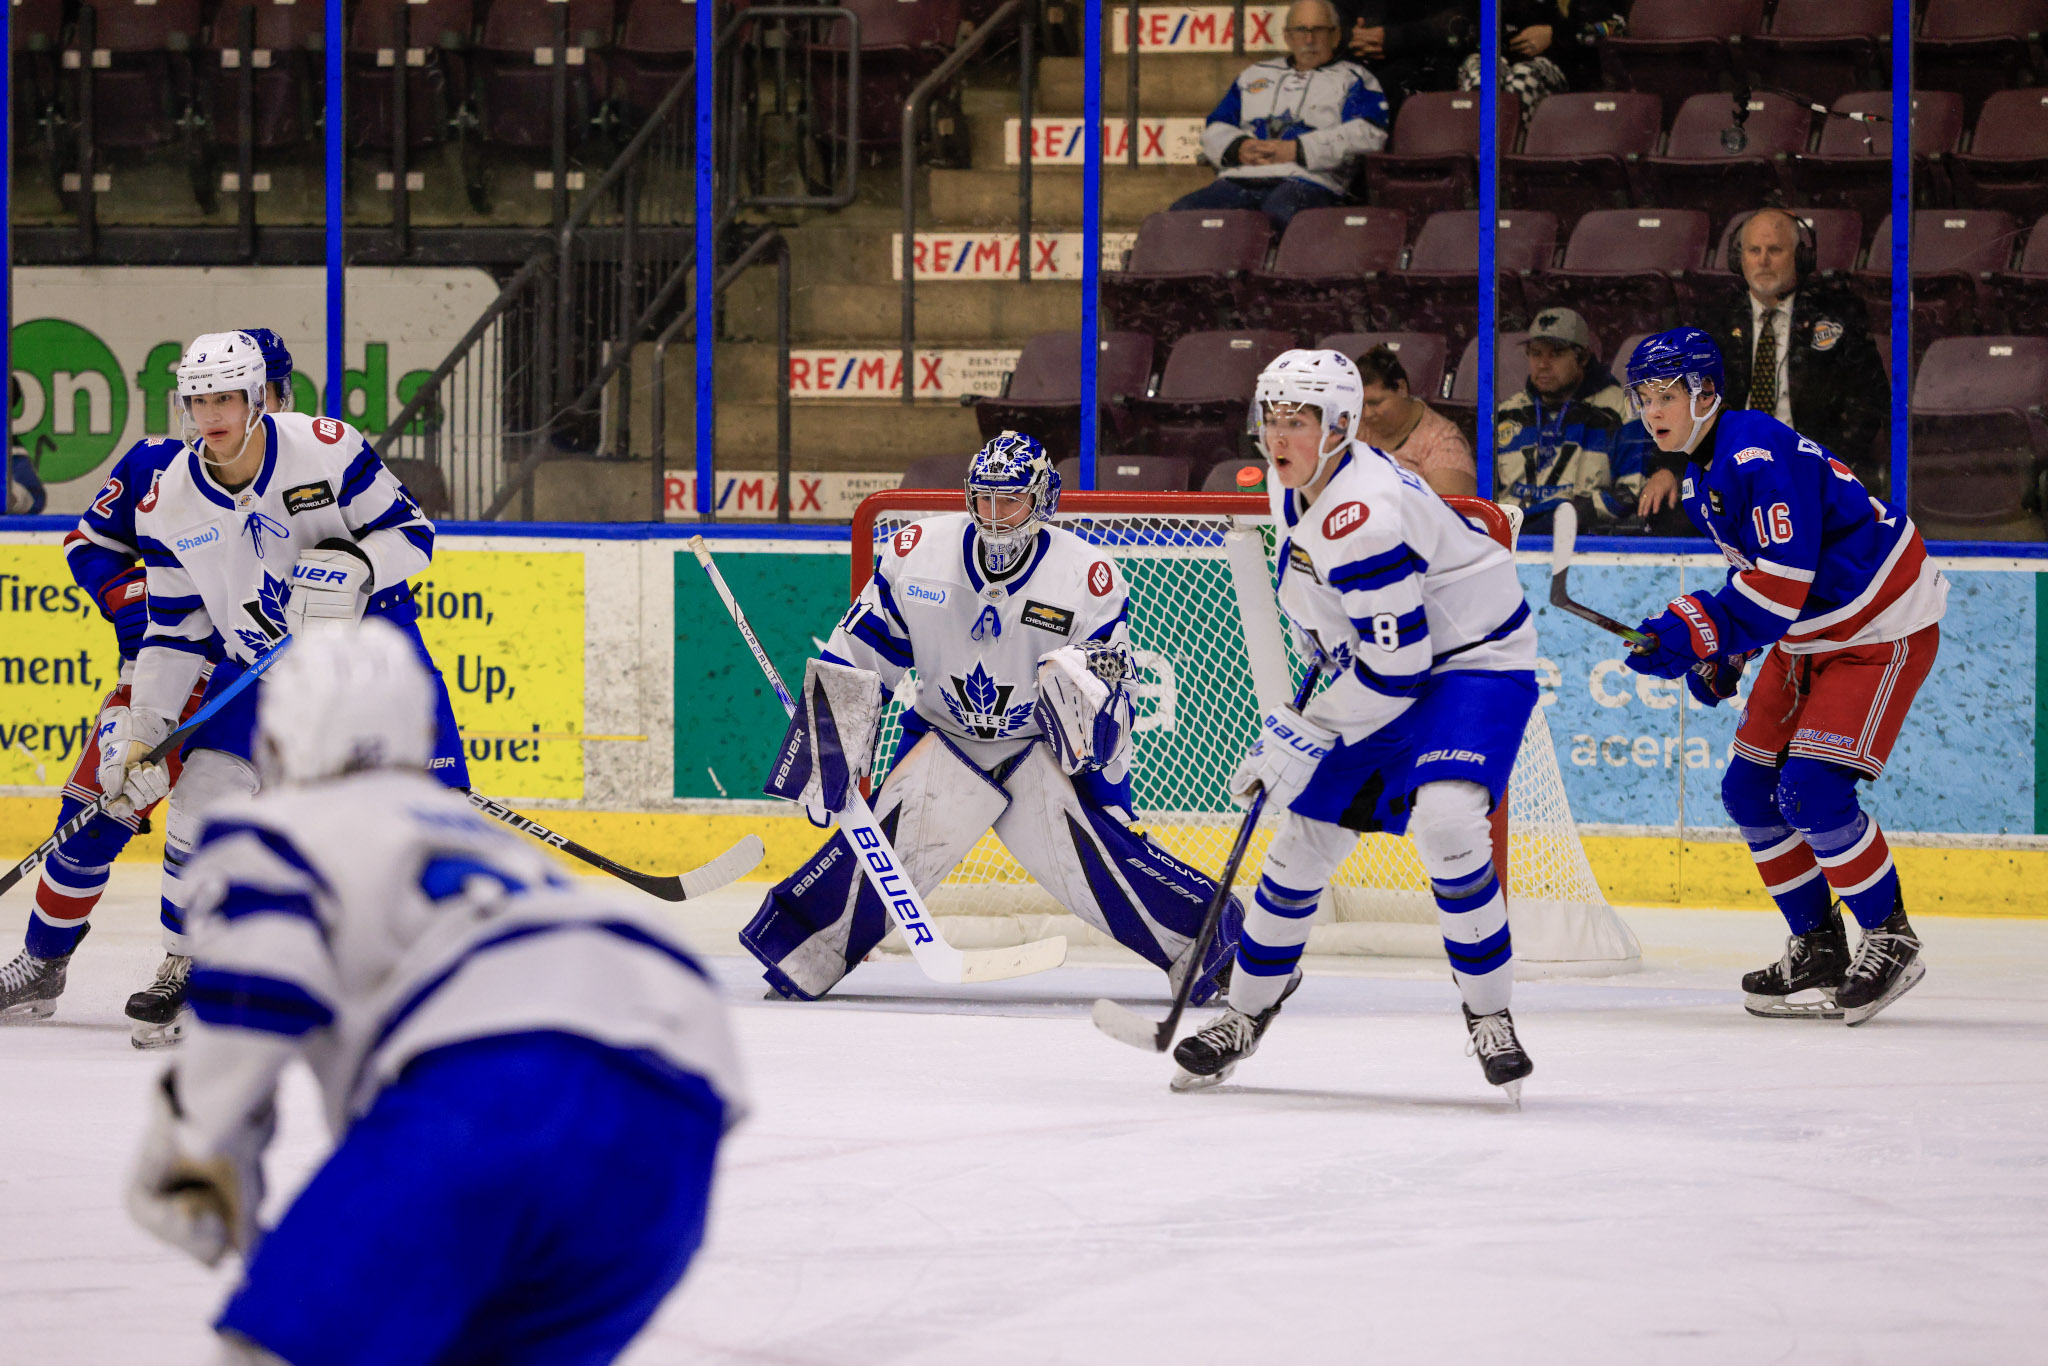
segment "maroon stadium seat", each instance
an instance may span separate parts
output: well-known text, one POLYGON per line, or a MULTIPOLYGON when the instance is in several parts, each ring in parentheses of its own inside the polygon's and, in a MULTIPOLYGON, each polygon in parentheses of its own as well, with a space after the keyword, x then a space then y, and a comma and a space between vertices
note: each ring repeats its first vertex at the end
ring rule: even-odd
POLYGON ((1232 282, 1239 320, 1247 327, 1285 330, 1300 336, 1364 326, 1369 319, 1368 278, 1383 275, 1400 265, 1406 241, 1406 215, 1395 209, 1336 206, 1304 210, 1295 215, 1282 238, 1271 267, 1236 276, 1232 282))
POLYGON ((1101 288, 1104 313, 1112 328, 1152 332, 1162 347, 1169 347, 1183 335, 1224 325, 1231 302, 1231 277, 1258 268, 1265 260, 1272 237, 1271 220, 1258 210, 1189 210, 1154 212, 1143 221, 1124 271, 1104 273, 1101 288))
POLYGON ((1738 61, 1729 41, 1761 32, 1765 0, 1637 0, 1629 11, 1627 35, 1606 40, 1602 46, 1603 63, 1611 84, 1624 89, 1656 93, 1663 101, 1663 119, 1674 117, 1683 101, 1691 95, 1730 88, 1738 61))
POLYGON ((1355 361, 1377 346, 1385 345, 1393 352, 1407 375, 1410 394, 1429 401, 1440 396, 1447 365, 1448 346, 1445 337, 1430 333, 1396 332, 1337 333, 1321 337, 1316 347, 1341 351, 1355 361))
MULTIPOLYGON (((1847 95, 1833 102, 1835 111, 1875 114, 1886 121, 1868 124, 1835 117, 1824 121, 1816 151, 1792 156, 1785 170, 1792 203, 1816 207, 1855 209, 1868 233, 1890 210, 1891 93, 1880 91, 1847 95)), ((1962 98, 1950 92, 1923 90, 1916 92, 1913 137, 1916 166, 1916 196, 1927 201, 1946 183, 1932 160, 1954 151, 1961 143, 1964 128, 1962 98)))
POLYGON ((2013 332, 2032 334, 2048 333, 2048 216, 2035 221, 2029 233, 2018 263, 2013 271, 1996 276, 1993 286, 2004 316, 2004 325, 2013 332))
MULTIPOLYGON (((1004 430, 1016 430, 1040 439, 1056 460, 1077 452, 1080 431, 1082 336, 1078 331, 1040 334, 1027 341, 1003 395, 970 399, 983 439, 991 439, 1004 430)), ((1098 338, 1097 403, 1105 408, 1119 399, 1145 395, 1149 385, 1155 352, 1154 340, 1148 333, 1108 332, 1098 338)))
POLYGON ((1975 208, 2002 208, 2029 222, 2048 210, 2048 88, 2001 91, 1990 95, 1978 120, 1969 152, 1952 155, 1947 163, 1956 202, 1975 208))
MULTIPOLYGON (((860 22, 860 93, 858 142, 866 148, 894 148, 900 143, 903 105, 916 86, 949 56, 957 42, 963 15, 960 0, 835 0, 856 13, 860 22)), ((849 44, 848 28, 842 24, 821 25, 821 38, 813 49, 812 98, 834 137, 844 139, 850 131, 838 127, 845 103, 843 55, 849 44)))
MULTIPOLYGON (((1796 208, 1787 210, 1806 223, 1814 235, 1816 269, 1825 274, 1847 275, 1858 267, 1862 250, 1862 224, 1853 210, 1796 208)), ((1741 275, 1737 237, 1743 225, 1753 216, 1754 211, 1737 215, 1727 224, 1704 266, 1680 281, 1681 304, 1688 312, 1697 313, 1702 302, 1724 297, 1731 285, 1731 277, 1741 275)))
POLYGON ((1201 486, 1202 492, 1243 493, 1249 491, 1258 491, 1269 475, 1268 466, 1263 457, 1234 457, 1218 463, 1210 469, 1201 486), (1247 472, 1254 477, 1246 479, 1247 472))
MULTIPOLYGON (((1479 347, 1475 338, 1465 346, 1452 380, 1448 398, 1434 401, 1431 405, 1458 425, 1478 452, 1481 448, 1477 441, 1478 411, 1479 347)), ((1492 400, 1496 406, 1508 395, 1520 389, 1527 382, 1526 332, 1501 332, 1496 341, 1495 389, 1492 400)))
POLYGON ((1761 84, 1796 91, 1814 102, 1828 104, 1853 90, 1888 87, 1892 0, 1778 0, 1768 33, 1744 36, 1743 58, 1761 84))
MULTIPOLYGON (((1184 456, 1099 453, 1096 464, 1096 490, 1118 492, 1184 492, 1189 490, 1192 468, 1190 460, 1184 456)), ((1078 456, 1057 461, 1056 468, 1065 489, 1081 488, 1078 456)))
POLYGON ((1974 122, 1990 95, 2001 89, 2024 87, 2041 83, 2037 56, 2043 31, 2048 29, 2048 0, 1928 0, 1915 49, 1915 83, 1919 88, 1959 92, 1965 99, 1966 117, 1974 122))
POLYGON ((904 489, 930 489, 963 490, 973 457, 971 453, 926 456, 911 461, 897 487, 904 489))
POLYGON ((1563 305, 1577 310, 1596 334, 1612 336, 1638 330, 1660 330, 1680 323, 1676 282, 1680 275, 1697 270, 1704 262, 1710 240, 1708 216, 1702 211, 1682 209, 1603 210, 1585 215, 1571 235, 1560 271, 1526 278, 1524 292, 1531 310, 1563 305))
MULTIPOLYGON (((490 0, 477 46, 477 90, 484 141, 513 148, 545 148, 552 145, 552 72, 539 55, 553 46, 558 0, 490 0)), ((579 131, 588 127, 609 85, 608 57, 616 20, 612 0, 559 0, 567 4, 566 45, 583 51, 582 63, 569 65, 568 111, 572 147, 582 140, 579 131)))
POLYGON ((2041 405, 2048 401, 2048 338, 2013 336, 1941 337, 1927 349, 1915 377, 1912 402, 1912 469, 1910 514, 1936 535, 1971 535, 1986 526, 2019 520, 2030 510, 2039 511, 2044 462, 2048 462, 2048 424, 2041 405))
POLYGON ((348 43, 349 65, 346 110, 350 145, 361 148, 389 148, 395 135, 394 71, 398 69, 397 52, 403 46, 419 53, 423 62, 419 66, 406 65, 408 146, 429 146, 444 139, 453 113, 468 97, 468 69, 463 57, 476 27, 473 0, 361 0, 352 17, 348 43), (400 39, 401 20, 407 25, 403 43, 400 39))
POLYGON ((279 5, 275 0, 220 0, 207 41, 209 108, 215 142, 229 146, 240 143, 239 69, 226 66, 228 51, 239 51, 242 12, 254 12, 254 146, 263 151, 298 146, 317 129, 323 92, 324 0, 279 5))
POLYGON ((613 61, 614 82, 630 118, 636 123, 647 118, 684 72, 693 69, 695 46, 695 0, 632 0, 623 21, 613 61))
MULTIPOLYGON (((1477 160, 1481 139, 1478 94, 1470 91, 1429 91, 1413 94, 1400 104, 1387 151, 1364 157, 1365 196, 1371 204, 1403 210, 1417 227, 1429 213, 1462 209, 1475 202, 1477 160)), ((1502 153, 1513 150, 1522 115, 1519 98, 1503 90, 1498 101, 1497 145, 1502 153)))
POLYGON ((1506 201, 1521 209, 1540 209, 1556 213, 1567 231, 1581 213, 1593 209, 1622 207, 1634 202, 1635 163, 1656 151, 1661 129, 1661 105, 1656 95, 1621 92, 1552 95, 1537 106, 1519 154, 1502 156, 1506 201))
MULTIPOLYGON (((1921 354, 1932 338, 1977 332, 1997 323, 1998 316, 1993 275, 2005 271, 2018 235, 2018 226, 2011 214, 1997 210, 1936 210, 1915 211, 1911 261, 1913 278, 1915 351, 1921 354)), ((1879 226, 1864 268, 1854 278, 1869 308, 1873 329, 1889 330, 1891 284, 1892 220, 1888 215, 1879 226)))
POLYGON ((1126 447, 1187 457, 1191 463, 1191 482, 1198 484, 1216 462, 1239 454, 1257 376, 1269 361, 1295 344, 1289 334, 1270 331, 1201 331, 1184 336, 1171 350, 1155 397, 1129 397, 1110 409, 1126 447))
MULTIPOLYGON (((142 5, 135 0, 106 0, 96 6, 90 47, 96 52, 92 81, 93 142, 97 148, 143 150, 167 146, 180 138, 179 119, 191 102, 194 76, 192 58, 202 27, 200 0, 170 0, 142 5)), ((74 46, 86 45, 82 18, 72 37, 74 46)))
POLYGON ((1618 380, 1625 381, 1627 363, 1638 346, 1648 337, 1655 334, 1648 332, 1639 332, 1628 336, 1616 347, 1608 361, 1609 372, 1618 380))
MULTIPOLYGON (((1432 214, 1411 250, 1408 265, 1378 282, 1373 319, 1378 330, 1412 330, 1447 335, 1451 347, 1461 346, 1472 338, 1477 328, 1479 217, 1475 211, 1432 214)), ((1521 273, 1549 268, 1556 251, 1558 224, 1556 216, 1546 211, 1510 210, 1498 214, 1496 253, 1500 307, 1506 315, 1522 310, 1521 273)))
POLYGON ((1719 93, 1696 95, 1685 101, 1670 132, 1665 153, 1642 162, 1643 190, 1653 204, 1678 204, 1707 210, 1717 227, 1739 213, 1771 198, 1780 190, 1779 158, 1806 150, 1812 117, 1805 107, 1774 93, 1757 92, 1749 99, 1745 148, 1732 154, 1723 144, 1723 134, 1733 126, 1732 101, 1719 93))

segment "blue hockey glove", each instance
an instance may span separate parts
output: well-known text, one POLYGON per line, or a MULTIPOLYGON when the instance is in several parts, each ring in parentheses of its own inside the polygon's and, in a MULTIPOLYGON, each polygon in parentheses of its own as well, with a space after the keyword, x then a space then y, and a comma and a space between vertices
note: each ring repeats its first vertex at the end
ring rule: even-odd
POLYGON ((1712 708, 1734 696, 1752 653, 1719 656, 1701 663, 1706 667, 1696 667, 1685 676, 1688 692, 1703 705, 1712 708))
POLYGON ((1655 638, 1657 649, 1631 653, 1624 661, 1630 671, 1674 680, 1692 669, 1702 661, 1719 654, 1726 630, 1709 603, 1690 594, 1673 600, 1669 609, 1658 617, 1645 619, 1637 629, 1655 638))

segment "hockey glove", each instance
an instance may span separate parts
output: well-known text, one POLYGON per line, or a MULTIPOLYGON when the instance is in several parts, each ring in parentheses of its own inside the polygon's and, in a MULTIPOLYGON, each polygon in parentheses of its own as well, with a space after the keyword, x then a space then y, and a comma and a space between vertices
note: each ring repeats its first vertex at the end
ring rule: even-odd
POLYGON ((170 777, 163 763, 144 764, 145 757, 171 733, 170 721, 153 712, 118 706, 103 710, 97 741, 100 756, 96 779, 101 792, 108 797, 107 810, 119 819, 148 808, 169 793, 170 777))
POLYGON ((138 563, 109 579, 100 589, 97 600, 102 613, 115 628, 118 652, 123 659, 134 659, 141 647, 148 624, 145 570, 138 563))
POLYGON ((1624 662, 1633 672, 1674 680, 1692 669, 1702 661, 1720 653, 1726 635, 1724 625, 1706 599, 1688 595, 1675 599, 1663 615, 1643 620, 1638 629, 1656 639, 1658 648, 1645 652, 1631 652, 1624 662))
POLYGON ((285 608, 287 631, 296 636, 309 626, 356 621, 361 617, 368 592, 373 588, 373 573, 367 556, 353 543, 337 538, 330 538, 301 553, 291 572, 291 592, 285 608))
POLYGON ((1101 771, 1123 755, 1130 742, 1133 721, 1132 704, 1125 684, 1135 670, 1128 646, 1090 640, 1064 646, 1041 657, 1037 668, 1038 696, 1035 718, 1056 760, 1067 774, 1101 771))
POLYGON ((875 672, 813 658, 807 665, 803 692, 764 788, 767 795, 801 803, 813 826, 829 827, 871 769, 883 702, 881 679, 875 672))
POLYGON ((131 1216, 145 1229, 211 1268, 233 1247, 247 1260, 260 1233, 256 1221, 265 1191, 261 1157, 275 1131, 275 1108, 268 1100, 233 1133, 218 1154, 202 1157, 186 1151, 177 1130, 183 1115, 177 1095, 176 1071, 167 1070, 153 1089, 151 1121, 129 1185, 127 1203, 131 1216))
POLYGON ((1715 707, 1734 696, 1747 665, 1754 653, 1718 656, 1702 663, 1705 667, 1695 668, 1685 676, 1687 688, 1692 697, 1708 708, 1715 707))
POLYGON ((1286 809, 1305 789, 1320 764, 1339 741, 1339 735, 1307 719, 1288 707, 1265 714, 1260 736, 1240 762, 1230 781, 1230 794, 1240 807, 1249 807, 1254 793, 1262 788, 1267 794, 1268 808, 1286 809))

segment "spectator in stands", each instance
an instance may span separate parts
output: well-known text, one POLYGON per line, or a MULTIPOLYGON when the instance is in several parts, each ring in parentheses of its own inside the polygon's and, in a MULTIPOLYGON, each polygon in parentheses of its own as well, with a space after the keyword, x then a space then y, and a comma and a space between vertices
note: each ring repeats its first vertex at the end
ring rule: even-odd
MULTIPOLYGON (((1727 299, 1705 303, 1697 325, 1712 334, 1724 357, 1729 406, 1763 410, 1788 423, 1846 463, 1875 491, 1885 487, 1876 444, 1889 405, 1883 367, 1862 303, 1848 290, 1814 274, 1810 233, 1785 210, 1768 207, 1753 214, 1736 236, 1743 286, 1731 286, 1727 299)), ((1677 507, 1684 458, 1653 453, 1641 500, 1645 513, 1677 507)))
POLYGON ((1454 89, 1461 64, 1478 48, 1478 0, 1348 0, 1345 19, 1349 54, 1358 61, 1371 64, 1394 107, 1409 95, 1423 91, 1454 89))
POLYGON ((1557 506, 1568 501, 1577 506, 1582 526, 1597 528, 1634 513, 1643 477, 1643 447, 1621 442, 1621 433, 1632 417, 1624 391, 1595 353, 1590 329, 1576 311, 1559 307, 1538 313, 1526 339, 1530 376, 1522 390, 1503 399, 1497 407, 1495 500, 1525 509, 1525 530, 1547 533, 1557 506))
POLYGON ((1454 423, 1411 394, 1405 369, 1391 348, 1380 344, 1356 361, 1363 384, 1360 415, 1360 436, 1424 479, 1434 491, 1444 495, 1471 495, 1477 493, 1476 464, 1472 448, 1454 423))
POLYGON ((1387 141, 1388 106, 1377 80, 1365 68, 1336 58, 1340 30, 1337 10, 1326 0, 1299 0, 1288 8, 1284 33, 1291 55, 1257 63, 1245 69, 1209 117, 1203 136, 1204 153, 1220 170, 1215 182, 1174 202, 1173 209, 1262 209, 1281 230, 1302 209, 1341 203, 1359 156, 1381 149, 1387 141))
MULTIPOLYGON (((1525 127, 1538 104, 1549 95, 1570 90, 1597 90, 1602 82, 1597 45, 1602 38, 1624 34, 1627 24, 1617 0, 1503 0, 1501 53, 1497 74, 1502 87, 1518 97, 1525 127)), ((1479 53, 1473 52, 1460 67, 1459 88, 1475 89, 1479 80, 1479 53)))

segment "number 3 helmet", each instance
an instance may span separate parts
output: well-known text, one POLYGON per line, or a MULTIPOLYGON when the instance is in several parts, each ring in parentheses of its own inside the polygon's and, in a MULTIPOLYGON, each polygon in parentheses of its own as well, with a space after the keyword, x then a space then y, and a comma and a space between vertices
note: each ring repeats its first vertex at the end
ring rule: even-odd
MULTIPOLYGON (((1004 574, 1030 550, 1041 525, 1054 517, 1060 492, 1060 479, 1044 446, 1034 437, 1006 430, 988 442, 972 459, 965 484, 968 507, 978 529, 985 563, 991 573, 1004 574), (1006 526, 1007 516, 990 516, 983 511, 982 499, 1022 500, 1027 510, 1020 521, 1006 526)), ((1008 516, 1016 512, 1014 503, 1008 510, 1008 516)))
POLYGON ((189 345, 177 368, 177 391, 187 442, 196 442, 198 426, 191 413, 191 399, 199 395, 234 392, 243 394, 249 403, 244 433, 252 432, 264 411, 268 363, 257 340, 244 331, 200 335, 189 345))
POLYGON ((1262 454, 1271 462, 1264 427, 1270 409, 1311 407, 1318 411, 1325 437, 1342 434, 1345 442, 1320 456, 1315 475, 1320 479, 1329 461, 1341 455, 1355 438, 1362 406, 1363 381, 1355 363, 1340 351, 1296 349, 1284 352, 1266 366, 1258 378, 1248 426, 1262 454))

